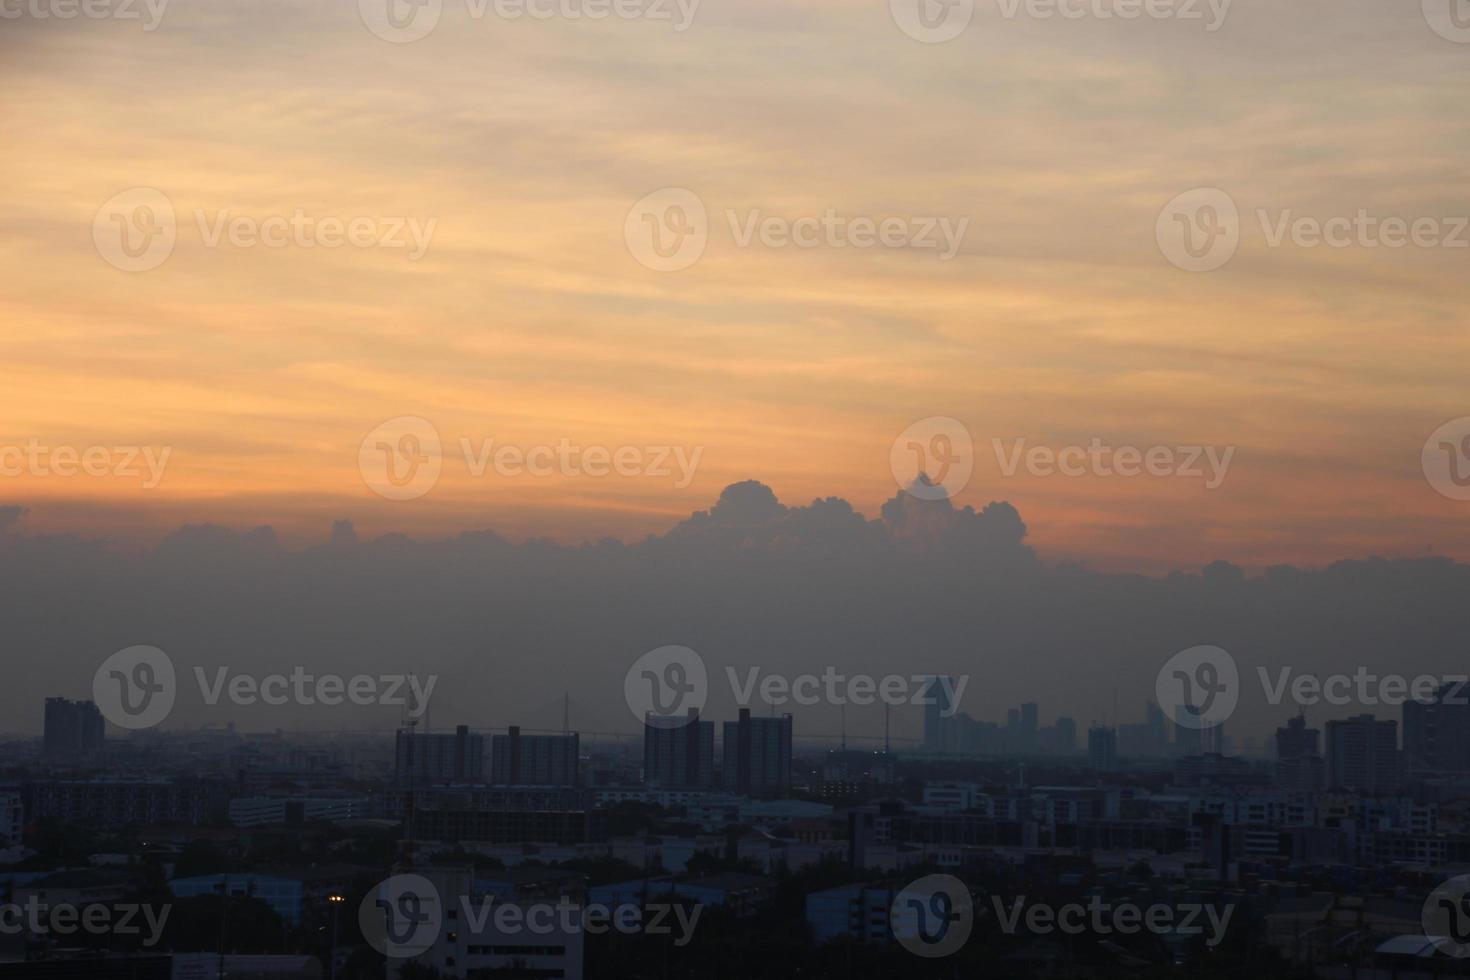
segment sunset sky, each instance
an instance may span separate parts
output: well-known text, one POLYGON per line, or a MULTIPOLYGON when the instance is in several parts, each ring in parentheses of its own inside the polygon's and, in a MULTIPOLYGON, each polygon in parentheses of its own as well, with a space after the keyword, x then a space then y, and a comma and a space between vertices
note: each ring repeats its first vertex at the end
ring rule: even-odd
POLYGON ((965 33, 942 45, 916 42, 897 27, 885 0, 703 0, 684 32, 663 21, 475 18, 456 0, 423 40, 390 44, 365 28, 356 0, 173 0, 152 32, 135 20, 20 16, 0 21, 0 126, 5 131, 0 303, 6 350, 0 446, 168 447, 167 469, 156 488, 133 476, 0 475, 0 505, 25 506, 24 533, 74 532, 146 545, 182 523, 269 524, 293 546, 324 540, 334 519, 351 518, 360 535, 443 536, 474 527, 570 542, 662 532, 738 480, 760 479, 789 504, 838 495, 872 518, 897 488, 888 460, 893 441, 917 419, 954 417, 974 436, 975 471, 956 504, 1014 503, 1042 560, 1157 573, 1225 558, 1248 567, 1434 553, 1470 559, 1470 504, 1434 492, 1420 466, 1424 441, 1446 421, 1470 414, 1470 247, 1272 246, 1258 216, 1451 218, 1468 214, 1470 46, 1436 34, 1415 0, 1237 0, 1216 32, 1197 21, 1039 18, 981 0, 965 33), (1234 446, 1228 477, 1214 490, 1191 478, 1004 475, 991 441, 1061 448, 1098 439, 1112 446, 1234 446), (739 246, 725 215, 968 218, 956 257, 921 249, 739 246), (687 487, 671 476, 472 476, 460 440, 520 446, 682 447, 702 454, 687 487), (208 230, 223 212, 257 221, 276 215, 435 223, 422 258, 400 248, 209 245, 208 230), (1222 188, 1240 208, 1240 250, 1216 272, 1183 272, 1162 255, 1154 225, 1169 200, 1195 187, 1222 188), (631 254, 623 229, 635 201, 669 186, 692 190, 709 210, 709 246, 689 269, 654 272, 631 254), (377 425, 402 415, 428 419, 445 444, 442 477, 418 499, 387 500, 364 481, 358 447, 377 425), (141 273, 115 269, 93 244, 94 219, 115 194, 139 187, 161 190, 177 213, 177 242, 166 262, 141 273))

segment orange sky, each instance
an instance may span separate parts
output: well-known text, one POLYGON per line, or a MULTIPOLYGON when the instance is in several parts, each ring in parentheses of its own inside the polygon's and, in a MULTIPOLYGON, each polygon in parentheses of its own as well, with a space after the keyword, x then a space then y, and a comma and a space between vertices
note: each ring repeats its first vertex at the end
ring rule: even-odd
POLYGON ((982 0, 966 33, 945 44, 920 44, 899 31, 882 2, 705 0, 687 32, 649 21, 477 20, 451 0, 433 34, 410 44, 385 43, 363 27, 355 2, 177 2, 152 32, 119 20, 13 18, 0 25, 0 122, 6 133, 0 291, 7 368, 0 396, 0 446, 168 447, 163 480, 27 472, 0 477, 0 503, 27 506, 30 531, 70 530, 145 541, 184 521, 274 525, 291 542, 319 541, 333 518, 352 517, 360 532, 446 533, 480 527, 570 541, 662 531, 738 479, 761 479, 789 504, 840 495, 871 516, 895 488, 888 450, 907 425, 933 415, 960 419, 975 441, 975 473, 955 502, 1013 501, 1044 558, 1155 572, 1225 558, 1251 566, 1377 555, 1470 554, 1465 504, 1435 493, 1420 470, 1420 448, 1438 425, 1466 414, 1468 248, 1271 247, 1257 215, 1446 217, 1470 213, 1464 178, 1467 46, 1435 35, 1415 4, 1235 2, 1218 32, 1178 21, 1011 18, 982 0), (960 253, 947 262, 928 250, 740 247, 725 214, 968 218, 960 253), (1235 447, 1227 479, 1215 490, 1185 478, 1003 475, 991 444, 1235 447), (515 445, 678 446, 703 453, 691 483, 653 476, 473 476, 459 440, 515 445), (224 210, 255 222, 276 215, 436 222, 422 258, 395 248, 209 245, 208 229, 224 210), (1224 188, 1241 210, 1240 249, 1223 269, 1185 273, 1161 255, 1154 223, 1171 197, 1198 186, 1224 188), (633 202, 663 187, 691 188, 709 210, 709 246, 690 269, 658 273, 634 260, 623 234, 633 202), (386 500, 363 481, 358 446, 378 424, 401 415, 427 418, 446 444, 443 474, 414 500, 386 500), (158 188, 177 212, 177 244, 159 267, 132 273, 109 266, 92 240, 99 209, 122 190, 158 188))

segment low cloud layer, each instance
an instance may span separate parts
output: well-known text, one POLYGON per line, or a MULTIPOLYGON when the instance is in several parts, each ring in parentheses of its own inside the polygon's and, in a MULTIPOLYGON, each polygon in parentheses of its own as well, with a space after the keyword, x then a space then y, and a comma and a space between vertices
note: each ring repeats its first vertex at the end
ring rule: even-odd
MULTIPOLYGON (((211 525, 184 525, 143 556, 79 537, 26 534, 15 507, 0 510, 0 602, 14 674, 0 690, 0 715, 8 731, 38 732, 46 695, 89 697, 95 667, 121 647, 147 643, 168 651, 186 682, 168 726, 234 722, 249 729, 391 729, 401 712, 388 707, 207 706, 192 683, 194 669, 252 674, 307 672, 437 674, 432 725, 560 727, 563 692, 571 697, 573 726, 589 731, 634 732, 637 727, 623 700, 623 674, 643 652, 669 643, 692 647, 707 661, 712 679, 708 717, 730 717, 735 709, 725 670, 782 674, 946 672, 971 675, 963 710, 993 720, 1024 699, 1040 702, 1043 723, 1057 714, 1095 720, 1140 720, 1159 668, 1175 651, 1206 642, 1229 649, 1250 681, 1228 731, 1239 737, 1262 734, 1297 710, 1264 702, 1255 667, 1321 674, 1365 669, 1413 674, 1463 670, 1460 620, 1470 567, 1444 559, 1347 561, 1311 571, 1282 566, 1250 578, 1228 563, 1159 578, 1104 573, 1047 561, 1029 546, 1023 517, 1007 502, 975 509, 898 493, 871 519, 836 497, 787 506, 760 482, 729 485, 711 507, 640 543, 600 542, 568 547, 537 539, 517 544, 488 529, 432 541, 392 535, 363 540, 344 519, 318 547, 285 548, 269 526, 242 531, 211 525)), ((796 708, 798 736, 839 731, 837 707, 796 708)), ((849 733, 881 736, 884 711, 878 706, 847 710, 849 733)), ((895 736, 919 735, 919 708, 901 708, 891 716, 895 736)), ((1312 707, 1307 717, 1319 722, 1329 710, 1312 707)))

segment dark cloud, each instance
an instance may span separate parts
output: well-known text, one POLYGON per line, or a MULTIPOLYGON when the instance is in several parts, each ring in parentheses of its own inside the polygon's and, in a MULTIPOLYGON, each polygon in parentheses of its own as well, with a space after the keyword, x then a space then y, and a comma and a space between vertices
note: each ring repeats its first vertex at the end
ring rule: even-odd
MULTIPOLYGON (((1463 672, 1460 622, 1470 567, 1442 559, 1345 561, 1316 571, 1277 566, 1252 579, 1225 562, 1157 579, 1047 564, 1026 544, 1027 527, 1013 506, 999 501, 979 510, 898 494, 871 520, 837 497, 787 506, 761 483, 746 481, 666 533, 635 544, 604 541, 569 547, 542 540, 515 544, 488 530, 435 541, 392 535, 360 541, 348 520, 333 525, 328 543, 301 551, 284 550, 269 527, 240 532, 213 525, 182 526, 149 554, 127 556, 104 542, 14 534, 0 556, 0 603, 10 651, 25 668, 0 690, 0 715, 9 730, 35 731, 46 695, 88 696, 96 664, 118 648, 146 642, 169 651, 186 683, 171 725, 233 720, 248 728, 391 728, 399 715, 384 708, 209 708, 191 685, 194 667, 242 672, 433 673, 441 677, 431 710, 434 724, 559 726, 563 691, 572 697, 574 725, 590 730, 632 732, 635 722, 623 702, 622 676, 639 654, 664 644, 687 644, 705 657, 713 683, 708 714, 722 718, 735 711, 725 671, 771 673, 969 673, 966 712, 993 719, 1021 700, 1040 702, 1044 720, 1060 712, 1086 723, 1112 716, 1115 696, 1123 721, 1140 718, 1159 667, 1177 650, 1205 643, 1226 647, 1239 661, 1248 692, 1228 731, 1259 734, 1295 711, 1253 694, 1257 667, 1315 673, 1342 671, 1463 672)), ((838 708, 796 708, 798 733, 837 732, 838 708)), ((849 732, 881 733, 882 707, 847 710, 849 732)), ((893 712, 895 734, 917 735, 921 719, 917 708, 893 712)))

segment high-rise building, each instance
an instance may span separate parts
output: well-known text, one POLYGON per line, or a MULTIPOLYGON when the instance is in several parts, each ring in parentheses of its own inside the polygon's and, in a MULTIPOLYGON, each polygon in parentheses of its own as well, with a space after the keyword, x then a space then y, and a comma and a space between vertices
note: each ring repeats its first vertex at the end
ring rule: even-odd
POLYGON ((1412 773, 1463 773, 1470 770, 1470 682, 1458 681, 1441 686, 1429 701, 1410 699, 1403 703, 1404 748, 1403 759, 1405 769, 1412 773))
POLYGON ((1089 730, 1088 741, 1089 763, 1094 770, 1105 772, 1118 771, 1117 738, 1115 730, 1095 723, 1089 730))
POLYGON ((498 785, 574 786, 578 784, 579 736, 575 733, 564 735, 522 735, 518 726, 510 726, 506 735, 493 735, 491 741, 491 782, 498 785))
POLYGON ((91 701, 73 701, 59 697, 52 697, 45 700, 43 739, 43 751, 47 756, 89 755, 101 752, 105 739, 105 723, 95 703, 91 701))
POLYGON ((484 780, 484 741, 482 735, 470 732, 467 726, 458 726, 454 733, 419 733, 408 730, 399 730, 396 737, 395 758, 398 785, 422 786, 452 783, 478 783, 484 780))
POLYGON ((644 748, 644 780, 650 786, 668 788, 706 788, 714 786, 714 726, 712 722, 700 721, 697 709, 691 709, 685 719, 657 716, 650 712, 645 715, 644 748))
POLYGON ((1328 721, 1326 727, 1326 774, 1329 788, 1350 790, 1371 795, 1390 795, 1398 792, 1401 786, 1400 763, 1397 741, 1397 722, 1392 720, 1377 720, 1372 714, 1363 714, 1349 719, 1328 721))
POLYGON ((748 708, 740 708, 738 721, 723 723, 723 779, 725 788, 737 793, 750 796, 782 796, 790 789, 792 754, 792 717, 788 714, 777 717, 752 717, 748 708))
POLYGON ((1307 728, 1304 716, 1299 715, 1289 720, 1287 726, 1277 729, 1276 736, 1277 761, 1276 766, 1277 782, 1281 788, 1291 791, 1311 792, 1322 788, 1325 774, 1325 764, 1319 749, 1319 730, 1307 728))
POLYGON ((949 676, 931 675, 926 682, 923 693, 924 699, 924 752, 939 754, 948 750, 945 722, 949 719, 953 712, 948 691, 952 690, 949 676))

